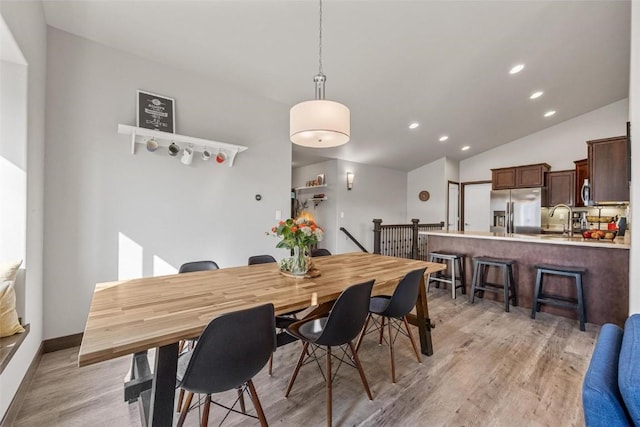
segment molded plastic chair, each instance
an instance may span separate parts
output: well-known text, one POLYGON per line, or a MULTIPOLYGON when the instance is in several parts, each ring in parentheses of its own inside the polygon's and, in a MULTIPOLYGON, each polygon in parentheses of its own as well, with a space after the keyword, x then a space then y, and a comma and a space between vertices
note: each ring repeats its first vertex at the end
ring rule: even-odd
POLYGON ((385 320, 388 327, 388 336, 387 341, 390 354, 392 383, 395 383, 395 371, 394 352, 393 345, 399 333, 408 336, 419 363, 421 363, 421 357, 415 341, 413 337, 406 317, 415 305, 418 296, 421 279, 425 272, 426 268, 422 268, 407 273, 397 286, 392 296, 375 296, 370 299, 369 314, 366 320, 365 325, 361 333, 356 346, 357 352, 365 334, 373 331, 374 329, 367 331, 368 322, 373 319, 375 330, 379 330, 379 344, 381 344, 384 337, 385 320), (374 314, 380 316, 382 320, 380 324, 371 316, 374 314), (403 322, 406 329, 406 333, 400 328, 403 322), (393 335, 392 327, 396 330, 393 335))
POLYGON ((313 317, 296 322, 289 326, 287 332, 303 341, 304 345, 293 374, 289 382, 285 395, 288 397, 301 366, 314 359, 320 368, 316 351, 320 347, 326 347, 326 372, 323 373, 326 385, 327 425, 332 425, 332 378, 343 363, 357 368, 366 393, 370 400, 373 400, 367 381, 352 340, 356 338, 362 329, 367 316, 370 296, 374 280, 351 286, 343 291, 332 307, 329 313, 313 317), (331 370, 331 361, 334 356, 341 361, 333 376, 331 370), (331 348, 337 346, 342 348, 342 354, 339 358, 331 353, 331 348), (341 346, 348 345, 352 355, 350 359, 345 348, 341 346), (310 343, 313 347, 309 352, 310 343))
MULTIPOLYGON (((278 330, 276 337, 276 346, 279 347, 288 344, 297 340, 297 339, 283 331, 289 326, 298 319, 294 315, 303 309, 292 312, 286 313, 275 318, 276 326, 278 330)), ((249 257, 248 261, 248 265, 264 264, 277 262, 273 256, 269 255, 257 255, 249 257)), ((272 376, 273 355, 269 360, 268 374, 272 376)))
POLYGON ((241 402, 242 393, 248 392, 256 410, 256 416, 250 415, 242 411, 246 415, 259 419, 261 426, 267 426, 267 422, 252 380, 255 375, 264 367, 275 348, 275 333, 274 308, 271 303, 252 308, 224 314, 212 320, 205 329, 194 349, 181 355, 178 361, 177 385, 189 391, 177 425, 182 427, 190 407, 194 393, 206 394, 201 424, 207 426, 212 394, 239 388, 239 396, 230 408, 220 404, 229 411, 240 412, 234 409, 236 403, 241 402))
POLYGON ((257 256, 253 256, 249 257, 248 261, 248 265, 252 265, 269 263, 273 263, 277 262, 275 258, 273 256, 269 255, 255 255, 257 256))
POLYGON ((195 262, 190 262, 182 264, 179 270, 179 273, 185 273, 201 271, 214 270, 220 269, 216 262, 212 261, 193 261, 195 262))
POLYGON ((331 256, 332 255, 330 251, 326 249, 322 248, 316 248, 318 249, 313 249, 311 252, 311 257, 331 256))
MULTIPOLYGON (((181 265, 179 269, 179 274, 184 273, 203 271, 217 270, 220 268, 216 262, 208 260, 188 262, 181 265)), ((192 348, 197 340, 182 340, 179 344, 179 353, 183 353, 185 347, 192 348)), ((184 389, 181 389, 179 393, 177 404, 176 411, 181 411, 184 395, 184 389)))

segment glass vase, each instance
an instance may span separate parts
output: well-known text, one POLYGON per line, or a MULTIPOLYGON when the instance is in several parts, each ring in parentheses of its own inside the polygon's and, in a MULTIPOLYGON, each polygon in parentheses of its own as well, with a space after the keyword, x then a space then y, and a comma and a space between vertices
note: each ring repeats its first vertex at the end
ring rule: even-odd
POLYGON ((309 268, 306 255, 306 247, 302 246, 293 246, 293 252, 291 268, 291 273, 295 275, 304 275, 308 272, 309 268))

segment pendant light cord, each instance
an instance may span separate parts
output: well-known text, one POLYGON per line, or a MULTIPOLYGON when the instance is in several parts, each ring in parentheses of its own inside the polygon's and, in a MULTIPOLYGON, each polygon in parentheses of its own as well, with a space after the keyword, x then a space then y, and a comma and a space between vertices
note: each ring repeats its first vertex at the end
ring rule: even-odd
POLYGON ((323 16, 322 11, 322 0, 319 0, 319 74, 323 75, 322 54, 322 20, 323 16))

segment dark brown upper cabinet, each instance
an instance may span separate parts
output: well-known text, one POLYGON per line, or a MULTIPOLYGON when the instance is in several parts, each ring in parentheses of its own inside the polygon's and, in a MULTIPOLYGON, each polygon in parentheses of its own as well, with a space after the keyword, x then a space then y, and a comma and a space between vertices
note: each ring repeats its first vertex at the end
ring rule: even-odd
POLYGON ((609 204, 629 201, 629 169, 627 140, 627 136, 620 136, 609 138, 587 141, 588 149, 588 156, 591 198, 595 204, 609 204))
POLYGON ((501 189, 522 188, 541 187, 545 186, 545 173, 549 171, 550 166, 545 163, 536 164, 496 169, 492 169, 492 188, 495 190, 501 189))
POLYGON ((576 174, 574 170, 567 170, 563 171, 547 172, 547 206, 554 206, 558 204, 565 204, 569 206, 574 206, 576 198, 575 188, 576 174))
POLYGON ((585 179, 589 180, 589 170, 588 159, 581 159, 583 160, 574 161, 575 165, 575 207, 585 207, 584 203, 582 202, 581 193, 582 188, 585 179))

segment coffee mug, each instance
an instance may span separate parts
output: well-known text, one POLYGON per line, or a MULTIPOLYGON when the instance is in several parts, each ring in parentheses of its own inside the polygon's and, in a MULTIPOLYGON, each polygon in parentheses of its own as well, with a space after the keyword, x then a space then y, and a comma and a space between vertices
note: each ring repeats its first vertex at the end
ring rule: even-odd
POLYGON ((205 161, 210 159, 212 155, 211 151, 207 148, 205 148, 202 154, 202 160, 204 160, 205 161))
POLYGON ((216 162, 221 163, 222 163, 226 160, 226 156, 223 152, 219 152, 216 157, 216 162))
POLYGON ((155 152, 159 146, 158 142, 153 138, 150 138, 146 143, 147 150, 150 152, 155 152))
POLYGON ((193 148, 189 147, 186 147, 183 151, 181 162, 186 165, 190 165, 192 163, 193 157, 193 152, 194 154, 193 148))
POLYGON ((179 153, 180 149, 180 147, 176 144, 173 141, 169 146, 168 148, 168 152, 170 156, 174 156, 174 157, 179 153))

